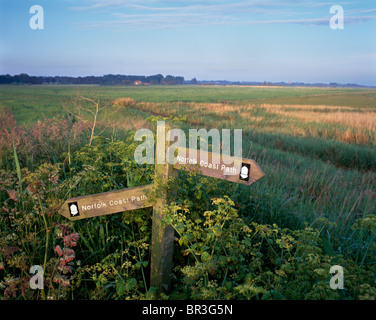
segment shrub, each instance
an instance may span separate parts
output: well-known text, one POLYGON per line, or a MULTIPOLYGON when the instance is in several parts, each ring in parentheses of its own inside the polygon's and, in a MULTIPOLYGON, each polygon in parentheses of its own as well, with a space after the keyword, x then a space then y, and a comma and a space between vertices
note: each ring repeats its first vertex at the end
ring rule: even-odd
POLYGON ((11 112, 3 110, 0 113, 0 156, 4 164, 8 165, 9 160, 13 160, 13 141, 16 148, 20 163, 24 166, 36 165, 46 161, 56 162, 63 161, 66 156, 79 148, 86 140, 87 134, 87 125, 81 121, 76 121, 69 117, 57 117, 52 119, 44 118, 43 121, 39 121, 34 125, 28 128, 18 126, 11 112))
POLYGON ((117 107, 121 107, 126 108, 133 106, 135 104, 135 100, 129 97, 124 97, 122 98, 118 98, 113 101, 113 105, 117 107))
POLYGON ((213 199, 214 210, 204 212, 203 217, 192 219, 189 210, 177 205, 173 205, 166 209, 166 223, 171 223, 178 235, 177 248, 180 262, 175 268, 176 286, 171 298, 196 299, 281 299, 300 300, 311 299, 315 300, 352 299, 371 299, 376 297, 376 280, 374 276, 374 266, 370 268, 363 268, 355 264, 351 259, 340 256, 331 256, 324 253, 319 231, 309 228, 294 231, 279 228, 276 224, 270 225, 263 225, 255 223, 248 225, 239 216, 232 200, 228 197, 213 199), (340 264, 345 269, 345 291, 330 289, 330 266, 340 264))
MULTIPOLYGON (((152 222, 150 208, 72 222, 60 216, 57 212, 66 198, 153 183, 154 166, 136 164, 133 157, 137 145, 133 140, 133 133, 129 134, 126 141, 112 140, 103 136, 95 138, 91 146, 81 143, 86 132, 83 127, 77 127, 77 138, 68 155, 66 151, 67 141, 72 136, 63 132, 67 128, 72 128, 76 124, 68 118, 37 123, 33 128, 9 127, 0 134, 0 142, 5 151, 0 176, 0 297, 6 299, 152 299, 155 292, 148 282, 152 222), (29 285, 31 265, 43 265, 45 276, 45 291, 31 290, 29 285), (41 151, 32 144, 36 141, 45 146, 41 151), (22 170, 15 164, 19 152, 22 170), (33 162, 28 161, 27 155, 35 152, 33 162), (23 145, 21 141, 29 141, 31 145, 23 145), (20 133, 30 132, 26 138, 20 133), (12 150, 13 140, 17 150, 12 150)), ((167 222, 176 230, 172 292, 165 299, 372 299, 376 298, 375 259, 376 215, 369 214, 348 222, 351 236, 333 250, 333 240, 323 236, 323 232, 309 227, 288 216, 290 209, 283 205, 282 198, 269 190, 246 192, 244 186, 181 171, 174 185, 177 190, 176 202, 164 208, 167 222), (344 268, 345 290, 332 290, 329 285, 331 265, 340 265, 344 268)), ((10 113, 3 113, 0 118, 15 123, 10 113)))

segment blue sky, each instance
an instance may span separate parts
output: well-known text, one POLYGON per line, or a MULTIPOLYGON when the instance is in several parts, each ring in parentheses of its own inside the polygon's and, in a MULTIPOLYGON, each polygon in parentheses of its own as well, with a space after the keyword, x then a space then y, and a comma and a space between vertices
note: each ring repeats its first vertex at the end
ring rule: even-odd
POLYGON ((222 0, 192 1, 123 0, 0 0, 0 74, 57 75, 78 76, 112 74, 150 75, 159 73, 183 76, 187 79, 195 77, 199 80, 282 81, 357 83, 376 86, 376 4, 375 0, 331 2, 316 0, 305 1, 297 0, 222 0), (44 10, 44 30, 32 30, 28 23, 32 16, 29 12, 31 5, 41 5, 44 10), (329 12, 332 5, 341 5, 344 10, 344 29, 332 30, 329 25, 329 20, 334 15, 329 12))

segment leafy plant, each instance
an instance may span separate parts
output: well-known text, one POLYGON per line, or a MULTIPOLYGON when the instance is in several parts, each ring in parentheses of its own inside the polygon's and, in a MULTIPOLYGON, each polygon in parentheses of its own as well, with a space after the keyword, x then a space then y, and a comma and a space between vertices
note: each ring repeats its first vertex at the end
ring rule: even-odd
POLYGON ((371 276, 374 266, 368 270, 354 264, 353 260, 338 256, 331 256, 325 253, 321 240, 319 231, 309 228, 298 230, 281 229, 277 225, 245 224, 238 214, 231 199, 226 197, 213 200, 216 209, 204 212, 202 219, 190 219, 190 211, 175 204, 166 209, 166 223, 172 224, 178 235, 178 253, 184 257, 175 268, 176 278, 182 280, 176 284, 177 290, 172 294, 172 298, 197 299, 291 299, 295 300, 312 299, 348 299, 371 298, 375 296, 376 290, 375 278, 371 276), (339 263, 346 271, 346 290, 341 292, 333 290, 329 287, 330 267, 339 263))

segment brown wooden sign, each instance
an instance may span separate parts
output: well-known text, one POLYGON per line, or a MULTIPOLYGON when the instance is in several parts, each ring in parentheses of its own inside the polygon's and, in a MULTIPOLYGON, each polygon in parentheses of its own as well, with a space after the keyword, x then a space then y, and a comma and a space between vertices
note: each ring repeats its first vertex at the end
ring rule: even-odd
MULTIPOLYGON (((164 213, 162 209, 167 205, 167 191, 163 191, 160 196, 152 201, 151 193, 158 184, 156 184, 77 197, 66 200, 58 213, 72 221, 106 215, 153 206, 150 276, 150 285, 157 288, 159 293, 168 290, 171 278, 174 235, 173 227, 163 224, 164 213)), ((177 162, 173 165, 169 163, 155 164, 155 173, 156 179, 164 184, 171 178, 177 178, 178 169, 196 172, 200 174, 241 184, 250 185, 265 175, 255 161, 248 159, 241 159, 204 151, 178 147, 177 162)), ((171 126, 167 124, 166 129, 157 134, 163 134, 166 142, 157 146, 157 155, 166 154, 171 144, 171 126)))
POLYGON ((152 190, 152 185, 138 187, 125 189, 90 195, 71 198, 65 201, 65 202, 58 213, 70 220, 77 220, 110 214, 153 206, 153 205, 150 201, 150 193, 152 190))
POLYGON ((193 171, 197 173, 215 178, 229 181, 246 185, 250 185, 263 177, 265 174, 255 161, 250 159, 242 159, 199 150, 178 147, 177 163, 173 165, 175 169, 180 169, 188 171, 193 171))

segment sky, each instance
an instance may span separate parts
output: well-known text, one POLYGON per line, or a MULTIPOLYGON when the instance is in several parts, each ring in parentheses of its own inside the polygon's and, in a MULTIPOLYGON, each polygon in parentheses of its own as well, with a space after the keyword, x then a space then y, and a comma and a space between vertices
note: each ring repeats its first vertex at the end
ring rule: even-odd
POLYGON ((186 79, 211 80, 325 83, 353 83, 376 86, 376 0, 328 2, 324 0, 233 0, 184 1, 160 0, 0 0, 0 74, 17 74, 24 73, 37 76, 81 76, 113 74, 138 75, 152 75, 157 74, 182 76, 186 79), (29 22, 36 14, 29 11, 34 4, 43 7, 43 29, 32 29, 29 22), (340 5, 344 12, 343 29, 330 28, 330 19, 337 25, 336 12, 329 12, 333 5, 340 5))

